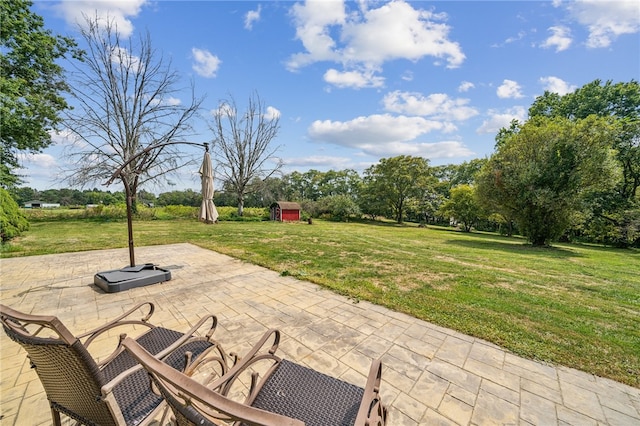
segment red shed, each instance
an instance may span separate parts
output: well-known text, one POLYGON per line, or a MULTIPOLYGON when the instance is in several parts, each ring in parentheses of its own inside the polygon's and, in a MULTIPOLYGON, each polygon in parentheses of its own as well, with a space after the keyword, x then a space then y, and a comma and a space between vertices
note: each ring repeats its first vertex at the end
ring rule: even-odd
POLYGON ((273 203, 270 207, 270 216, 271 220, 280 221, 300 221, 300 204, 293 202, 278 201, 273 203))

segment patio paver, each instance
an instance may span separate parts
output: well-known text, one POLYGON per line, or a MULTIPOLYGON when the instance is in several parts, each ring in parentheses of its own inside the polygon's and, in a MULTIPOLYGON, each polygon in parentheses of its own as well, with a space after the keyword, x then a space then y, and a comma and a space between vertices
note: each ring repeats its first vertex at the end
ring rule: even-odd
MULTIPOLYGON (((6 259, 0 259, 0 301, 25 312, 57 315, 75 334, 86 331, 120 314, 137 302, 151 301, 156 304, 154 323, 184 331, 206 313, 215 313, 220 321, 216 336, 228 350, 243 354, 269 327, 282 330, 281 353, 291 360, 362 386, 372 358, 382 357, 383 364, 382 400, 390 407, 390 425, 489 425, 502 424, 535 425, 640 425, 640 389, 564 367, 558 367, 518 357, 490 343, 366 302, 357 302, 317 286, 189 244, 136 248, 137 263, 151 262, 172 269, 172 281, 108 295, 92 284, 95 272, 124 267, 128 259, 127 249, 120 249, 6 259)), ((51 420, 45 395, 21 348, 0 332, 0 425, 49 425, 51 420)))

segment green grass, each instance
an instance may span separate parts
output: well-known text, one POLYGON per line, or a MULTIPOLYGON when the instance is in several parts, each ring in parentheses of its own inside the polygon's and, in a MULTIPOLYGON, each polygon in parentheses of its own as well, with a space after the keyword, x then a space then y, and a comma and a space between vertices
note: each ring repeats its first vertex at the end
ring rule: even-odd
MULTIPOLYGON (((596 246, 556 244, 552 249, 527 246, 523 240, 484 233, 467 234, 444 228, 405 226, 380 223, 338 223, 316 220, 313 225, 269 222, 222 222, 216 225, 204 225, 194 221, 175 220, 171 221, 139 221, 134 224, 136 246, 189 242, 325 286, 354 299, 371 301, 434 323, 488 340, 526 357, 576 368, 638 387, 640 383, 640 251, 615 249, 596 246)), ((55 253, 127 246, 126 223, 83 220, 32 222, 30 231, 9 245, 3 246, 3 257, 55 253)))

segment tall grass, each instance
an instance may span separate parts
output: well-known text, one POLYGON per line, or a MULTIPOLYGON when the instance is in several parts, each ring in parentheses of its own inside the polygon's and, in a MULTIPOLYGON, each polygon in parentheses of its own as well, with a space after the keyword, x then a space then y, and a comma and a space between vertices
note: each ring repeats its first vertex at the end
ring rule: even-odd
MULTIPOLYGON (((117 221, 126 219, 126 205, 122 203, 114 205, 100 205, 88 208, 71 209, 67 208, 57 209, 22 209, 28 220, 33 222, 52 221, 64 221, 72 219, 91 219, 101 221, 117 221)), ((136 219, 141 221, 152 220, 197 219, 199 207, 176 205, 157 207, 149 207, 139 204, 134 215, 136 219)), ((240 221, 260 221, 269 219, 269 210, 265 208, 245 208, 242 217, 238 216, 236 207, 216 207, 219 214, 219 220, 240 221)))

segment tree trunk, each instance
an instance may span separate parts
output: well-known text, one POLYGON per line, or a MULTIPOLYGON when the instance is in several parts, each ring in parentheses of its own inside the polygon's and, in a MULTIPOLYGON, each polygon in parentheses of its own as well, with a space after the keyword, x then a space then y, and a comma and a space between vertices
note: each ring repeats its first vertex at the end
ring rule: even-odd
POLYGON ((238 201, 238 216, 241 217, 243 216, 244 208, 244 200, 241 196, 238 201))
POLYGON ((546 238, 541 236, 538 236, 530 239, 532 245, 538 247, 543 247, 547 246, 547 240, 546 238))

